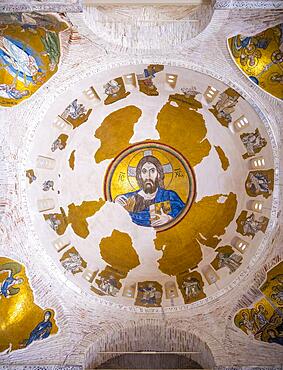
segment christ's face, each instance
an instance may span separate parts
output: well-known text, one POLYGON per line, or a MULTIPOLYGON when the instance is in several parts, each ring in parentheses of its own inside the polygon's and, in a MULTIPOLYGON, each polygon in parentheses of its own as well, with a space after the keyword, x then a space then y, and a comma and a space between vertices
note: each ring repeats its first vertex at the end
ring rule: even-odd
POLYGON ((142 185, 144 192, 147 193, 151 194, 155 192, 157 188, 158 184, 158 177, 159 175, 157 169, 155 165, 149 162, 146 162, 142 167, 141 171, 141 175, 142 185))

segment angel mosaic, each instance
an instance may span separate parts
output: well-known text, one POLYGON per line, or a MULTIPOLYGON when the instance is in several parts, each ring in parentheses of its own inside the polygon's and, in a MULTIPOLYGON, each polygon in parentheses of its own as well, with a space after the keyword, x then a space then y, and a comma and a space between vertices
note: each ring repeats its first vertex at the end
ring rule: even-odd
POLYGON ((0 277, 2 274, 6 274, 6 276, 2 282, 0 282, 0 300, 3 296, 3 298, 9 298, 19 293, 20 289, 19 285, 20 285, 24 282, 24 278, 15 276, 21 272, 22 268, 20 264, 16 262, 9 262, 11 263, 7 263, 0 265, 0 277))
POLYGON ((245 147, 247 151, 247 153, 243 155, 244 160, 245 159, 249 157, 253 156, 257 153, 259 153, 262 149, 264 147, 268 144, 267 143, 266 139, 261 136, 258 129, 256 129, 254 133, 245 133, 240 136, 241 140, 245 147))

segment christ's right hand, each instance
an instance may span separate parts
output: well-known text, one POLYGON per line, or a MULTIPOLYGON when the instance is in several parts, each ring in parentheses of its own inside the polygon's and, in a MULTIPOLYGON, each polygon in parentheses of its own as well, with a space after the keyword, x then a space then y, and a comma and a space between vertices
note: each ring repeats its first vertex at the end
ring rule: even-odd
POLYGON ((119 195, 115 198, 114 202, 121 205, 121 206, 125 207, 127 205, 128 199, 125 195, 119 195))

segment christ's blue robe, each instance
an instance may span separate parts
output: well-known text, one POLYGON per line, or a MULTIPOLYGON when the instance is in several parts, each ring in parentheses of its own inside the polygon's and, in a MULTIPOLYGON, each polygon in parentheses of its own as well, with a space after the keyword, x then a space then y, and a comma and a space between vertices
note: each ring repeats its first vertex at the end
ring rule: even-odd
MULTIPOLYGON (((169 201, 171 209, 168 215, 170 215, 173 219, 177 217, 181 212, 185 206, 184 202, 180 198, 176 192, 171 190, 167 190, 159 187, 152 204, 159 203, 169 201)), ((150 218, 150 214, 149 207, 148 207, 143 210, 138 212, 129 212, 133 222, 138 225, 145 226, 151 226, 150 218)), ((124 194, 128 198, 135 196, 140 190, 124 194)))

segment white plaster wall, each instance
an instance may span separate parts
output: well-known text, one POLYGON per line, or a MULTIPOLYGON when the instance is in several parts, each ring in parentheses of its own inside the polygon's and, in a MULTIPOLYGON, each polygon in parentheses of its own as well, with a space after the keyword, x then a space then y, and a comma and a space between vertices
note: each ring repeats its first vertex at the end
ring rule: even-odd
MULTIPOLYGON (((127 332, 129 325, 136 328, 142 321, 147 325, 153 325, 157 321, 161 326, 165 322, 174 328, 180 327, 188 333, 193 333, 210 347, 216 365, 234 364, 249 365, 279 364, 283 362, 282 348, 276 345, 259 342, 248 337, 234 327, 231 320, 236 302, 246 294, 250 297, 247 302, 256 300, 261 294, 255 289, 251 295, 248 289, 254 284, 259 285, 255 280, 255 272, 259 270, 261 265, 280 253, 282 238, 279 234, 264 252, 251 270, 244 272, 245 276, 234 288, 216 301, 192 309, 188 307, 182 311, 162 313, 140 314, 118 310, 118 308, 102 305, 94 301, 90 302, 83 292, 76 294, 65 282, 33 237, 31 227, 22 210, 27 209, 21 196, 20 174, 23 170, 21 163, 29 142, 30 129, 39 123, 56 98, 70 87, 69 85, 94 72, 98 66, 109 67, 114 63, 147 62, 182 63, 200 68, 207 72, 231 82, 245 93, 247 100, 256 102, 258 107, 267 118, 279 149, 283 144, 280 122, 283 113, 282 104, 266 94, 246 79, 229 58, 229 54, 226 45, 226 37, 232 30, 238 32, 245 29, 245 23, 239 21, 239 13, 221 10, 215 11, 212 22, 205 32, 186 44, 167 52, 139 52, 135 49, 111 48, 96 35, 92 35, 83 22, 82 16, 78 15, 71 17, 84 37, 70 46, 69 54, 57 75, 39 90, 31 99, 12 109, 1 109, 1 156, 4 160, 7 170, 1 190, 5 205, 5 212, 2 216, 0 227, 1 233, 1 254, 18 260, 25 264, 36 296, 36 301, 41 307, 54 307, 60 331, 57 335, 41 342, 34 343, 26 350, 19 350, 1 357, 1 364, 47 364, 89 364, 96 353, 96 341, 107 337, 105 347, 110 349, 114 333, 127 332)), ((275 235, 282 218, 273 223, 273 235, 275 235)), ((279 188, 276 188, 274 194, 279 202, 279 188)), ((283 157, 280 150, 280 164, 282 170, 283 157)), ((131 344, 134 334, 126 340, 131 344)), ((259 13, 254 12, 254 21, 259 13)), ((172 348, 176 348, 180 344, 175 343, 172 348)), ((186 340, 183 345, 188 348, 186 340)))

